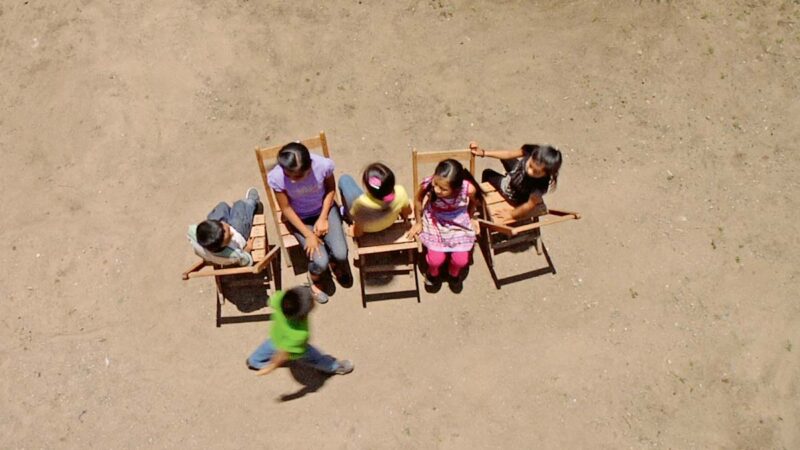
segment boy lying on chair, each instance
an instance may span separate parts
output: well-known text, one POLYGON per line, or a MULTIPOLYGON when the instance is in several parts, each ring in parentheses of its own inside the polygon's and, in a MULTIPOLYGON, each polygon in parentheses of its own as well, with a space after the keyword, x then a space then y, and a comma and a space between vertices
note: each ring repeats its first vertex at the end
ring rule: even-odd
POLYGON ((250 254, 254 239, 250 237, 254 216, 259 203, 259 196, 256 188, 249 188, 244 199, 236 201, 231 208, 226 202, 220 202, 208 215, 206 220, 198 224, 189 226, 187 236, 196 254, 206 261, 211 263, 225 266, 229 265, 248 266, 253 265, 253 260, 250 254))

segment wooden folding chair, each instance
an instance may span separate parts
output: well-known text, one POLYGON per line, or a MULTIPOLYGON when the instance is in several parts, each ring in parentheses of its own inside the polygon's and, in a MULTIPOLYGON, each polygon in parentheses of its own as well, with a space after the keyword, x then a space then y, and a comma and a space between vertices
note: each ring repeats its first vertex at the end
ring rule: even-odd
MULTIPOLYGON (((511 281, 498 279, 494 266, 494 258, 497 254, 510 250, 524 248, 524 246, 534 245, 538 255, 544 254, 548 264, 543 273, 551 272, 555 275, 556 271, 546 247, 542 241, 540 231, 542 227, 567 221, 580 219, 581 215, 576 212, 550 209, 544 214, 520 220, 500 220, 501 212, 515 209, 489 182, 483 182, 481 186, 485 194, 485 199, 482 211, 482 217, 478 219, 481 229, 481 249, 485 259, 496 288, 500 289, 501 285, 511 281)), ((537 274, 543 270, 539 269, 531 272, 537 274)), ((518 276, 509 279, 521 278, 527 278, 518 276)))
POLYGON ((256 288, 257 293, 263 287, 265 305, 270 291, 281 290, 281 271, 279 247, 274 245, 270 247, 266 231, 265 219, 263 214, 255 214, 250 236, 255 238, 251 255, 255 265, 242 267, 236 266, 222 266, 209 263, 201 259, 182 274, 182 280, 188 280, 194 278, 214 276, 215 281, 217 298, 216 317, 216 327, 224 323, 249 322, 268 319, 270 315, 247 315, 227 317, 222 317, 222 305, 227 300, 226 295, 234 288, 247 286, 256 288))
MULTIPOLYGON (((287 226, 283 219, 282 212, 276 198, 275 193, 268 184, 268 173, 271 168, 274 167, 277 155, 284 144, 266 148, 256 148, 255 152, 261 173, 275 227, 279 234, 279 243, 284 252, 287 267, 292 268, 292 262, 290 254, 290 250, 299 246, 299 243, 287 226)), ((330 158, 330 154, 326 138, 324 131, 320 131, 318 136, 299 141, 311 151, 318 149, 326 158, 330 158)))
POLYGON ((384 299, 408 297, 409 291, 404 291, 388 293, 369 294, 365 291, 368 276, 379 276, 405 274, 414 276, 414 296, 420 301, 419 287, 417 269, 419 245, 415 239, 409 239, 406 235, 413 222, 399 219, 392 226, 379 232, 367 233, 352 239, 355 249, 355 257, 358 270, 361 289, 362 307, 366 308, 368 297, 384 299))

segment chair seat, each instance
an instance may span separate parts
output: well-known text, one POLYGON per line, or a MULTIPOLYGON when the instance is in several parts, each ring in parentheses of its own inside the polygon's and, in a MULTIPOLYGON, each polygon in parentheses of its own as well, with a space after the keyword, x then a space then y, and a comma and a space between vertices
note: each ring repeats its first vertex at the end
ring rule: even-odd
POLYGON ((415 239, 406 237, 406 234, 411 226, 411 222, 398 221, 388 228, 376 233, 366 233, 355 239, 358 255, 377 253, 391 252, 395 251, 414 249, 418 247, 418 243, 415 239))

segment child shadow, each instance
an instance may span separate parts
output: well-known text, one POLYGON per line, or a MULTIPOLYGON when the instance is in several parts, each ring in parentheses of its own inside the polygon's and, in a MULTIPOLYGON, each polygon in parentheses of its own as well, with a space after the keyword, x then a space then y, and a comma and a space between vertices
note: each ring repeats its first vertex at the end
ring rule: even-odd
POLYGON ((295 362, 289 362, 288 367, 293 378, 303 386, 295 392, 280 395, 277 401, 284 402, 295 400, 303 397, 308 394, 318 391, 333 374, 326 374, 306 365, 295 362))

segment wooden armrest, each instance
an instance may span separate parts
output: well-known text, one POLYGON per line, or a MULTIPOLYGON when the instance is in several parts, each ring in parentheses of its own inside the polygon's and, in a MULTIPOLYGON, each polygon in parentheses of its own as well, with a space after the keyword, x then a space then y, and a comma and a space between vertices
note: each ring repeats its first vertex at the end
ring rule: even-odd
POLYGON ((477 220, 480 226, 487 228, 510 236, 514 234, 514 228, 487 220, 479 218, 477 220))
POLYGON ((561 216, 556 219, 536 222, 529 224, 517 227, 512 228, 512 235, 517 235, 521 233, 527 232, 541 227, 570 220, 578 219, 580 217, 573 214, 569 214, 567 215, 561 216))
POLYGON ((205 261, 201 259, 201 260, 192 265, 189 269, 182 273, 182 278, 183 280, 187 280, 190 278, 190 274, 196 272, 204 266, 206 265, 206 261, 205 261))
POLYGON ((251 268, 252 273, 259 273, 264 270, 264 267, 277 255, 280 250, 280 246, 274 245, 272 249, 258 262, 251 268))

